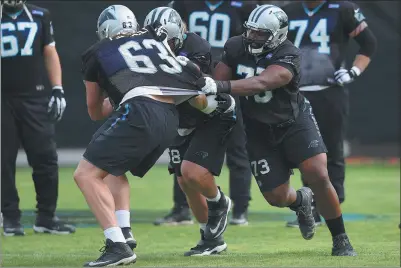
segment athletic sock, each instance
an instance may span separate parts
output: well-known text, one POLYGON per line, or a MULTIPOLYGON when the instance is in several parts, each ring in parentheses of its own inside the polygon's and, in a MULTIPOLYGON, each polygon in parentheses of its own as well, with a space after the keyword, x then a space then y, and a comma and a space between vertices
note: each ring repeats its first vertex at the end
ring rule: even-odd
POLYGON ((130 229, 130 212, 127 210, 117 210, 119 211, 115 211, 115 213, 119 227, 122 228, 129 227, 130 229))
POLYGON ((199 225, 201 230, 204 231, 205 231, 206 227, 206 223, 200 223, 199 225))
POLYGON ((126 241, 122 232, 121 228, 119 227, 112 227, 105 230, 104 229, 104 234, 106 238, 111 240, 114 242, 118 242, 125 243, 126 241))
POLYGON ((219 202, 220 198, 221 198, 221 194, 219 188, 217 191, 217 196, 213 198, 207 198, 206 197, 207 201, 214 202, 219 202))
POLYGON ((345 228, 342 215, 338 216, 340 217, 334 219, 326 220, 325 221, 331 233, 332 237, 334 237, 338 235, 346 233, 345 232, 345 228))
POLYGON ((295 211, 297 210, 300 205, 301 207, 302 201, 302 195, 300 191, 297 191, 296 194, 296 199, 292 204, 288 206, 291 210, 295 211))

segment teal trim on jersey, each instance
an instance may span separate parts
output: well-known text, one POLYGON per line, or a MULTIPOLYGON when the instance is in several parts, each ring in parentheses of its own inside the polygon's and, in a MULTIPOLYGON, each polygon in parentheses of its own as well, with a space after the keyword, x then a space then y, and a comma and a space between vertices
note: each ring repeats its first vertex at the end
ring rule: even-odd
POLYGON ((25 9, 20 9, 22 10, 15 12, 17 13, 9 13, 4 10, 4 13, 8 15, 9 16, 14 19, 14 17, 17 18, 20 14, 21 16, 21 14, 24 10, 25 9))
POLYGON ((306 1, 302 2, 302 4, 304 11, 308 16, 312 16, 317 13, 326 2, 327 1, 324 1, 319 5, 312 10, 312 11, 306 6, 305 2, 306 1))
POLYGON ((224 1, 221 1, 215 4, 210 3, 209 1, 205 1, 206 4, 209 8, 210 9, 213 11, 215 10, 222 5, 224 1), (213 10, 211 9, 214 8, 213 10))

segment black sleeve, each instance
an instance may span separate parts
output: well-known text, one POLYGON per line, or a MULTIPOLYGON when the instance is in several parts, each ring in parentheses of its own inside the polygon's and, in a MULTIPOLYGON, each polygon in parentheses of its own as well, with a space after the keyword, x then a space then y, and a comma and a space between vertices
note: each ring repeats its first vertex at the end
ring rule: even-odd
POLYGON ((293 75, 294 76, 298 75, 300 72, 300 70, 301 54, 297 48, 293 47, 292 49, 288 44, 288 49, 284 47, 274 55, 270 64, 268 65, 278 65, 283 67, 290 71, 293 75))
POLYGON ((98 76, 100 68, 99 69, 99 64, 96 58, 95 54, 90 48, 82 57, 82 70, 83 78, 85 81, 94 82, 98 82, 98 76))
POLYGON ((349 1, 345 1, 341 3, 341 17, 343 25, 343 29, 345 34, 348 35, 356 29, 362 22, 366 20, 366 19, 361 10, 355 3, 347 2, 349 1))
POLYGON ((49 45, 55 42, 54 38, 54 34, 53 27, 50 15, 50 13, 48 10, 44 10, 43 21, 42 27, 44 28, 42 30, 43 36, 42 42, 43 46, 49 45))
POLYGON ((188 59, 195 63, 199 66, 203 73, 210 74, 211 68, 211 63, 212 59, 211 52, 211 46, 207 41, 195 34, 191 34, 197 38, 193 41, 196 41, 196 48, 193 52, 188 54, 188 59))
POLYGON ((184 22, 187 23, 188 21, 188 15, 186 11, 185 4, 183 0, 174 0, 176 1, 172 1, 167 5, 177 11, 181 17, 184 22))
POLYGON ((224 46, 224 50, 221 57, 221 62, 230 67, 234 66, 235 65, 235 61, 236 53, 235 54, 236 48, 236 43, 234 39, 235 38, 232 38, 228 39, 224 46))

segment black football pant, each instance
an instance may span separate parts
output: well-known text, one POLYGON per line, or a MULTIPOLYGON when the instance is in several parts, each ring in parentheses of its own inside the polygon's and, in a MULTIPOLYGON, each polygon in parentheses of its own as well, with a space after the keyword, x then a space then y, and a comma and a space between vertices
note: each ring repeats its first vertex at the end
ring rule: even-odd
MULTIPOLYGON (((237 123, 232 131, 228 145, 226 156, 227 165, 229 169, 230 197, 234 203, 234 212, 239 213, 244 213, 247 209, 251 198, 250 191, 252 176, 249 162, 245 146, 246 140, 242 117, 242 115, 239 109, 237 109, 237 123)), ((182 191, 178 183, 176 175, 174 175, 174 192, 173 198, 176 207, 189 207, 185 195, 182 191)), ((239 108, 239 101, 237 99, 237 107, 239 108)))
POLYGON ((55 212, 58 195, 58 160, 54 138, 55 132, 54 125, 49 119, 47 111, 48 98, 44 97, 27 98, 3 96, 1 106, 1 125, 2 129, 1 136, 1 210, 4 216, 13 219, 20 219, 21 213, 19 209, 19 198, 16 186, 16 157, 21 143, 27 155, 28 164, 33 168, 32 176, 36 192, 37 210, 39 216, 49 217, 53 217, 55 212))
POLYGON ((346 133, 346 128, 349 109, 349 102, 348 89, 336 86, 320 91, 304 91, 303 94, 310 102, 324 142, 328 151, 327 156, 328 163, 327 164, 329 176, 341 203, 344 201, 345 197, 344 185, 345 175, 345 164, 343 147, 346 133))

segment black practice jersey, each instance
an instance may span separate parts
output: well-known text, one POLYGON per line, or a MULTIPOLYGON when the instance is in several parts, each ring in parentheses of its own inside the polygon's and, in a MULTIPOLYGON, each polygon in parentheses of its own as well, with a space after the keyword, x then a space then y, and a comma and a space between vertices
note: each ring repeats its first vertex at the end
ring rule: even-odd
MULTIPOLYGON (((204 39, 194 33, 187 33, 182 47, 177 53, 178 55, 186 57, 199 66, 204 73, 209 74, 211 65, 211 47, 209 43, 204 39)), ((177 109, 179 113, 179 124, 180 128, 184 128, 188 129, 193 128, 197 125, 198 122, 203 121, 206 117, 206 115, 197 109, 192 106, 187 102, 185 102, 177 106, 177 109)))
POLYGON ((188 31, 196 33, 209 42, 212 48, 213 61, 219 61, 225 43, 230 37, 242 34, 243 32, 243 23, 247 20, 249 15, 257 5, 257 1, 188 1, 179 0, 171 2, 171 7, 176 10, 187 24, 188 31))
POLYGON ((300 86, 307 86, 318 85, 323 86, 328 85, 327 78, 333 78, 334 72, 340 68, 344 62, 346 54, 346 48, 350 39, 349 34, 361 23, 365 20, 365 18, 358 7, 353 3, 346 1, 328 1, 310 11, 304 7, 303 3, 298 1, 282 7, 289 17, 289 28, 288 39, 292 41, 294 45, 300 48, 302 53, 303 59, 301 63, 302 74, 300 86))
POLYGON ((197 95, 198 93, 195 83, 197 79, 201 76, 200 72, 196 74, 192 73, 188 68, 181 66, 171 53, 167 50, 163 43, 156 40, 156 34, 151 27, 147 27, 131 36, 112 39, 104 39, 98 42, 87 50, 82 56, 84 80, 98 83, 101 88, 105 91, 115 105, 119 104, 127 92, 130 91, 131 97, 143 95, 165 95, 186 96, 197 95))
POLYGON ((52 24, 48 10, 32 5, 26 4, 24 9, 13 16, 9 15, 3 11, 1 26, 1 32, 2 36, 1 41, 2 85, 2 94, 21 95, 25 95, 40 94, 44 92, 43 77, 42 68, 43 70, 43 50, 46 45, 55 45, 54 41, 52 24))
POLYGON ((288 69, 293 75, 292 81, 284 87, 265 92, 252 96, 241 97, 241 105, 244 116, 264 123, 273 125, 283 123, 296 118, 299 112, 299 107, 303 102, 303 96, 299 93, 300 69, 300 51, 290 41, 286 40, 274 50, 259 57, 255 57, 246 52, 242 36, 236 36, 228 40, 225 46, 222 61, 224 63, 232 69, 232 78, 235 80, 247 78, 260 74, 263 71, 270 65, 279 65, 288 69))

